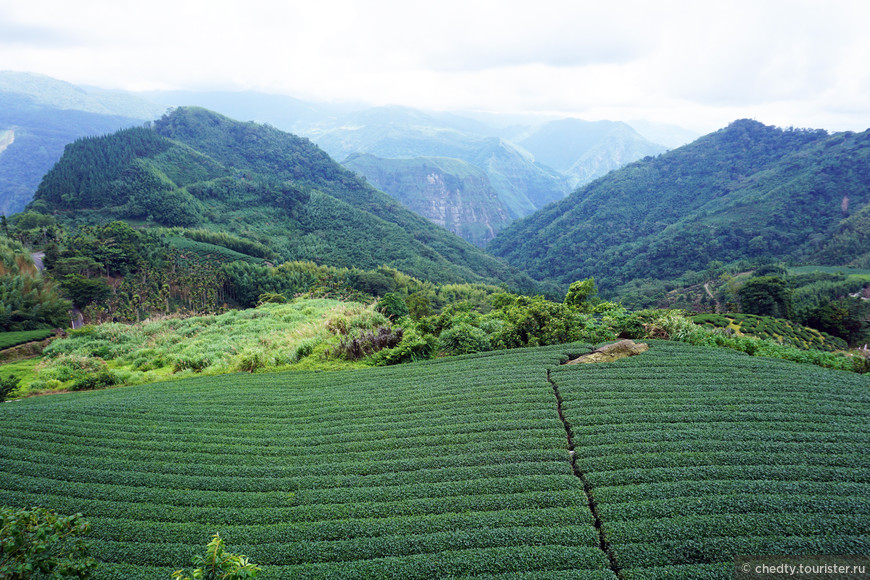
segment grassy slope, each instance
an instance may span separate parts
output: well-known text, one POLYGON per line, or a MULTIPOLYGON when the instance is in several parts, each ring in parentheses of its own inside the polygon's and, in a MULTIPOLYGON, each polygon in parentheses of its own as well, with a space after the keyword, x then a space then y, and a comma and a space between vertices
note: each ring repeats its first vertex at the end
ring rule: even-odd
POLYGON ((865 452, 870 436, 865 416, 870 396, 867 377, 672 343, 654 342, 646 355, 608 365, 557 366, 565 351, 584 352, 584 345, 517 350, 378 369, 342 372, 233 375, 25 400, 0 406, 0 472, 5 473, 0 505, 45 505, 63 512, 81 511, 93 522, 94 553, 105 563, 96 578, 153 578, 183 565, 217 531, 234 551, 247 554, 264 566, 263 578, 360 577, 366 574, 417 577, 573 570, 577 577, 612 578, 579 480, 572 474, 547 368, 559 387, 579 466, 587 478, 608 539, 626 578, 728 578, 735 553, 866 553, 870 547, 870 464, 865 452))
MULTIPOLYGON (((312 352, 321 352, 334 333, 331 329, 340 323, 350 329, 366 329, 387 324, 386 319, 371 307, 356 303, 325 299, 304 299, 285 304, 265 304, 254 309, 185 318, 170 318, 133 324, 109 323, 73 331, 69 338, 54 342, 45 352, 44 360, 36 368, 38 378, 50 388, 64 389, 105 361, 110 369, 127 384, 140 384, 175 378, 187 378, 198 374, 215 375, 247 370, 308 369, 313 365, 320 370, 360 366, 343 360, 315 361, 304 358, 312 352)), ((34 384, 16 394, 28 395, 34 384)))

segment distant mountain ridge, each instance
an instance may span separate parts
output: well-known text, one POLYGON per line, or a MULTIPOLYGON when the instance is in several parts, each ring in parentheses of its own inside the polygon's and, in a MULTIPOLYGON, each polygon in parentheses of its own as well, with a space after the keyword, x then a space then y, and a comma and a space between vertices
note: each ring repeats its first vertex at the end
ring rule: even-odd
POLYGON ((447 115, 431 115, 411 108, 390 106, 375 108, 352 114, 337 120, 333 126, 307 133, 315 142, 336 159, 343 160, 349 155, 366 153, 382 158, 445 157, 458 159, 476 166, 484 171, 513 218, 527 215, 550 202, 562 198, 570 190, 566 179, 553 170, 538 163, 508 142, 497 137, 486 137, 468 130, 477 128, 476 122, 447 115))
POLYGON ((870 261, 870 236, 857 231, 864 222, 870 197, 870 132, 828 134, 823 130, 784 130, 741 119, 686 146, 629 165, 575 191, 570 196, 504 229, 487 248, 538 279, 549 279, 564 284, 593 275, 602 288, 611 288, 637 278, 671 279, 691 270, 702 270, 713 260, 728 262, 746 258, 836 265, 863 264, 870 261))
POLYGON ((80 139, 68 147, 60 161, 44 178, 30 207, 58 215, 58 219, 86 223, 123 219, 144 225, 199 227, 226 232, 263 244, 282 260, 305 260, 338 267, 370 269, 387 266, 432 282, 505 283, 516 288, 534 288, 531 279, 456 236, 422 218, 346 170, 308 140, 265 125, 238 122, 202 108, 179 108, 154 122, 151 127, 133 127, 106 136, 80 139))

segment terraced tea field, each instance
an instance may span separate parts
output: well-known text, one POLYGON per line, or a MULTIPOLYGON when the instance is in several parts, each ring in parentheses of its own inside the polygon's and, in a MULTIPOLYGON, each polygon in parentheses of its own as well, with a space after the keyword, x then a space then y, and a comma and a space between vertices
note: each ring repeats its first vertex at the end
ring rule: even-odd
POLYGON ((536 350, 382 369, 337 373, 233 375, 20 401, 0 407, 1 504, 24 506, 39 504, 64 512, 82 511, 92 523, 93 554, 102 562, 97 578, 165 578, 188 562, 217 531, 231 550, 247 554, 265 569, 262 578, 365 577, 423 578, 443 575, 578 570, 590 578, 613 578, 599 543, 581 483, 574 477, 567 459, 566 437, 544 369, 558 363, 558 352, 536 350))
POLYGON ((571 429, 577 468, 588 482, 607 541, 624 579, 686 578, 730 578, 735 554, 870 554, 870 390, 867 377, 798 364, 751 357, 723 349, 699 349, 678 343, 660 342, 644 355, 609 365, 588 365, 581 374, 566 366, 550 373, 563 400, 562 409, 571 429))
POLYGON ((92 524, 93 553, 101 562, 96 578, 167 578, 219 531, 232 552, 246 554, 263 567, 262 578, 425 578, 451 576, 491 578, 610 578, 692 578, 731 578, 729 563, 737 553, 870 553, 870 428, 866 419, 870 393, 867 377, 751 357, 731 352, 655 341, 645 355, 604 365, 558 366, 565 353, 589 350, 580 345, 496 352, 387 368, 327 373, 239 374, 37 398, 0 405, 0 505, 42 505, 64 513, 83 512, 92 524), (577 469, 572 469, 565 425, 569 425, 577 469))

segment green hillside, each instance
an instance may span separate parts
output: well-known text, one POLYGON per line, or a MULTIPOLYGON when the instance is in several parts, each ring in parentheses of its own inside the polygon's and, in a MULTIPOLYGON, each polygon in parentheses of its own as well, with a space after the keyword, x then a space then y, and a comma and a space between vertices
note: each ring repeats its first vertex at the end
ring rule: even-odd
POLYGON ((488 177, 484 171, 464 161, 453 158, 419 157, 411 159, 385 159, 366 154, 349 156, 342 164, 349 169, 365 177, 367 181, 396 199, 413 211, 478 246, 483 246, 511 221, 508 209, 490 183, 488 177))
POLYGON ((22 400, 0 406, 1 506, 45 506, 61 513, 83 513, 91 523, 91 553, 101 562, 93 578, 129 580, 168 577, 219 532, 231 551, 246 554, 264 569, 260 578, 463 577, 622 578, 730 578, 734 554, 866 554, 870 548, 870 465, 866 450, 870 437, 864 411, 870 400, 867 377, 655 340, 646 354, 616 363, 560 367, 566 356, 590 350, 581 344, 458 357, 388 368, 326 373, 240 374, 22 400))
POLYGON ((438 282, 487 282, 529 289, 533 287, 530 279, 459 238, 404 208, 401 204, 362 181, 307 140, 264 125, 238 122, 203 109, 181 107, 147 127, 130 128, 104 137, 83 139, 69 146, 60 162, 44 177, 32 205, 35 210, 54 213, 67 224, 102 222, 120 218, 144 225, 199 227, 233 234, 267 246, 279 260, 306 260, 339 267, 374 269, 385 264, 422 279, 438 282))
POLYGON ((859 224, 870 196, 870 132, 827 135, 824 131, 784 130, 743 119, 683 147, 654 158, 647 158, 611 173, 502 231, 488 247, 491 251, 540 279, 553 279, 563 284, 593 275, 601 287, 608 290, 635 278, 673 279, 690 270, 703 271, 711 261, 731 262, 742 259, 761 259, 833 265, 857 264, 868 250, 859 224))

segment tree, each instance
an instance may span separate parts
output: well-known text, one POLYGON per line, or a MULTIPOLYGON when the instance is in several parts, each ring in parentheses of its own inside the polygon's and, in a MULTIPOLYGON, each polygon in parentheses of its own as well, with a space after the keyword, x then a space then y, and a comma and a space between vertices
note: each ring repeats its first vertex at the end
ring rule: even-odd
POLYGON ((80 537, 89 531, 90 525, 79 513, 71 516, 63 516, 44 508, 20 509, 0 506, 0 578, 11 580, 24 580, 42 576, 54 578, 88 578, 97 564, 94 558, 88 556, 88 548, 80 537))
POLYGON ((589 309, 592 305, 592 299, 597 293, 594 277, 590 277, 584 280, 573 282, 570 286, 564 300, 564 305, 574 307, 584 311, 589 309))
POLYGON ((786 282, 776 276, 762 276, 748 280, 738 291, 738 297, 743 313, 782 318, 792 318, 792 304, 791 293, 786 282))
POLYGON ((61 282, 61 285, 73 302, 79 307, 83 307, 91 303, 100 303, 105 301, 111 294, 111 289, 104 278, 99 278, 89 279, 77 274, 67 274, 61 282))
POLYGON ((819 330, 846 340, 851 345, 859 344, 866 336, 868 308, 861 299, 843 298, 823 304, 811 313, 806 321, 807 325, 819 330))

